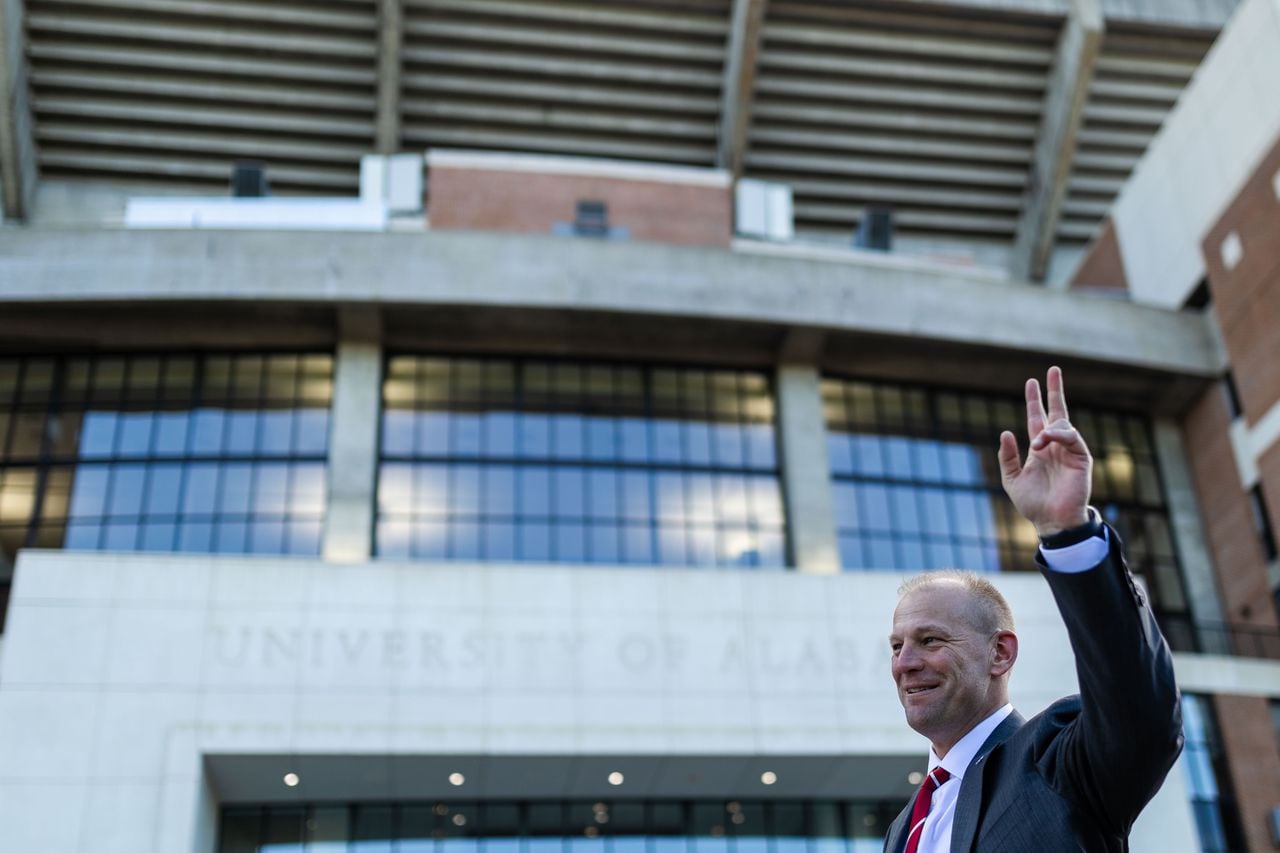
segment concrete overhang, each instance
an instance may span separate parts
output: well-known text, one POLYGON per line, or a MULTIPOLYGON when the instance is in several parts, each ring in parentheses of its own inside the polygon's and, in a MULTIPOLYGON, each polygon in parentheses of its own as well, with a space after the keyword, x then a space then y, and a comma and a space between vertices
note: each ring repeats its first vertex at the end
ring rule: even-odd
POLYGON ((623 323, 640 339, 667 325, 692 337, 707 329, 711 338, 774 342, 796 329, 823 334, 826 352, 862 366, 868 359, 895 362, 927 356, 926 374, 967 356, 981 357, 995 369, 1007 361, 1015 373, 1047 359, 1094 367, 1102 397, 1108 375, 1133 374, 1136 386, 1179 385, 1155 396, 1181 401, 1224 368, 1205 317, 1105 298, 1021 285, 975 271, 852 252, 838 259, 835 253, 680 247, 649 243, 487 233, 324 233, 19 229, 0 234, 0 303, 10 317, 3 332, 22 332, 24 315, 51 322, 83 311, 181 311, 183 307, 240 312, 246 305, 287 318, 349 305, 383 306, 389 329, 452 316, 447 328, 482 315, 489 330, 580 325, 624 335, 623 323))

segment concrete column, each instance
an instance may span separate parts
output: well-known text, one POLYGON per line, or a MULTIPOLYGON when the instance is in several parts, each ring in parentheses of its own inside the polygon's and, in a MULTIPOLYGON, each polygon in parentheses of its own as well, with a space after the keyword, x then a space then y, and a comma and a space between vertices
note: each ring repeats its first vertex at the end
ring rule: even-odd
POLYGON ((837 574, 841 569, 837 541, 819 374, 814 364, 785 361, 777 368, 776 381, 779 416, 781 468, 793 565, 801 572, 816 574, 837 574))
MULTIPOLYGON (((1197 622, 1223 622, 1223 614, 1212 562, 1208 549, 1181 430, 1176 422, 1161 418, 1154 423, 1155 451, 1164 486, 1169 513, 1171 532, 1182 564, 1185 589, 1193 619, 1197 622)), ((1206 653, 1230 654, 1227 639, 1218 632, 1210 632, 1201 639, 1206 653)))
POLYGON ((750 114, 767 0, 735 0, 726 50, 721 96, 719 137, 717 156, 717 168, 729 170, 735 178, 741 175, 750 121, 750 114))
POLYGON ((1014 277, 1036 281, 1044 279, 1055 238, 1088 93, 1104 32, 1104 20, 1100 0, 1073 0, 1072 9, 1060 35, 1045 97, 1044 106, 1011 264, 1014 277))
POLYGON ((401 112, 400 106, 403 29, 403 0, 378 0, 379 18, 376 135, 375 145, 377 153, 384 154, 396 153, 400 150, 401 112))
POLYGON ((23 30, 23 3, 19 0, 0 0, 0 211, 4 218, 22 220, 30 214, 37 180, 37 160, 25 57, 23 30))
POLYGON ((337 346, 332 406, 330 443, 328 463, 328 501, 322 549, 323 559, 334 562, 361 562, 372 557, 379 438, 382 349, 376 333, 376 321, 370 322, 366 316, 362 324, 344 320, 342 340, 337 346))

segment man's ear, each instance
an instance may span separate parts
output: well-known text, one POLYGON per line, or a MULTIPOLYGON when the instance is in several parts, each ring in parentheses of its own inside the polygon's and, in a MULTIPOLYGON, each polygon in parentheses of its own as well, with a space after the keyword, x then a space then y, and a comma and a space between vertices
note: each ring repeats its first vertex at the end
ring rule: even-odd
POLYGON ((1018 639, 1012 631, 998 631, 992 639, 992 656, 991 673, 993 677, 998 677, 1008 673, 1016 661, 1018 652, 1018 639))

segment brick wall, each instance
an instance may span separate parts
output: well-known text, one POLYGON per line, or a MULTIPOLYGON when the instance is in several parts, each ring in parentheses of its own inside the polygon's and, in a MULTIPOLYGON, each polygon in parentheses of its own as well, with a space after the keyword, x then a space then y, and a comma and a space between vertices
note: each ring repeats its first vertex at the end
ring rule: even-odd
POLYGON ((1250 853, 1274 853, 1268 822, 1270 810, 1280 804, 1280 751, 1267 700, 1259 697, 1230 695, 1216 695, 1213 700, 1247 845, 1250 853))
POLYGON ((1077 268, 1069 284, 1073 289, 1088 288, 1127 291, 1128 284, 1120 247, 1113 222, 1109 218, 1077 268))
POLYGON ((551 234, 557 223, 573 223, 578 200, 598 200, 607 203, 609 226, 626 228, 630 239, 677 244, 728 247, 732 233, 732 201, 728 182, 721 186, 589 175, 431 165, 429 176, 428 218, 431 229, 462 229, 551 234))
POLYGON ((1280 200, 1277 196, 1276 176, 1280 169, 1280 138, 1201 243, 1210 289, 1246 420, 1252 425, 1280 400, 1280 200), (1230 267, 1223 247, 1238 240, 1238 259, 1230 267))
POLYGON ((1229 435, 1230 416, 1222 387, 1214 385, 1202 395, 1182 421, 1198 501, 1202 511, 1208 549, 1217 572, 1225 618, 1230 622, 1277 626, 1277 616, 1272 606, 1265 559, 1253 523, 1248 497, 1241 484, 1229 435))

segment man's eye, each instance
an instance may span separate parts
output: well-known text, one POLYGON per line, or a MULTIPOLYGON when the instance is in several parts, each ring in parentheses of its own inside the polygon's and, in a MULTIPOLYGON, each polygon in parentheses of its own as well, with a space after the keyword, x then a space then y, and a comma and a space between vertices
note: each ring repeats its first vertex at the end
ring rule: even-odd
POLYGON ((940 638, 932 636, 928 636, 922 639, 922 644, 927 646, 940 642, 940 638))

